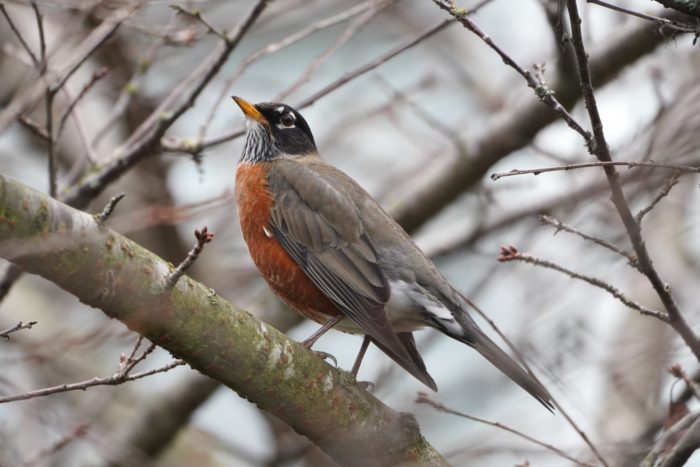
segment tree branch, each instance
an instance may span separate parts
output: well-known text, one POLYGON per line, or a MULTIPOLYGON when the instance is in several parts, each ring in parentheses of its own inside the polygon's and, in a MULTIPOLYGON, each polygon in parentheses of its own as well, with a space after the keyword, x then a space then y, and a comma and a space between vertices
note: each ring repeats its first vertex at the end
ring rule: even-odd
POLYGON ((25 270, 47 278, 90 305, 117 319, 201 372, 219 381, 292 426, 295 430, 309 438, 342 465, 363 465, 366 458, 376 459, 378 465, 447 465, 445 460, 422 436, 412 415, 395 412, 355 384, 349 373, 334 369, 298 343, 220 298, 208 288, 184 275, 170 290, 162 288, 170 269, 166 262, 107 227, 98 225, 92 216, 69 207, 4 176, 0 178, 0 256, 17 263, 25 270))
POLYGON ((558 264, 527 254, 521 253, 512 245, 507 247, 501 247, 501 254, 498 259, 502 262, 519 261, 532 264, 550 269, 555 270, 575 279, 581 280, 606 291, 614 297, 630 308, 639 311, 641 314, 654 317, 664 322, 668 322, 669 318, 665 313, 655 310, 650 309, 632 300, 615 287, 597 278, 577 273, 558 264))
POLYGON ((499 422, 495 422, 467 414, 450 408, 429 398, 427 394, 423 392, 419 392, 415 403, 430 405, 438 411, 456 416, 497 428, 512 434, 529 442, 539 446, 552 452, 559 456, 572 462, 578 466, 591 467, 591 464, 584 462, 573 457, 562 450, 552 445, 534 438, 528 435, 499 422))
MULTIPOLYGON (((654 266, 643 239, 640 225, 632 213, 625 197, 619 178, 619 174, 614 166, 607 165, 603 167, 612 193, 611 199, 624 225, 638 260, 639 269, 648 279, 665 308, 668 316, 668 322, 681 337, 693 353, 700 362, 700 341, 681 313, 673 296, 669 285, 663 281, 654 266)), ((581 25, 582 21, 579 15, 576 0, 567 0, 568 9, 572 33, 572 41, 578 64, 581 86, 593 133, 594 144, 589 145, 589 151, 603 162, 611 162, 612 158, 608 147, 595 97, 587 53, 584 46, 581 25)))
POLYGON ((30 321, 24 324, 21 320, 19 323, 12 327, 2 331, 0 331, 0 338, 4 338, 6 340, 10 340, 10 334, 23 329, 30 329, 37 324, 37 321, 30 321))
POLYGON ((596 162, 569 164, 560 166, 539 168, 522 170, 520 169, 513 169, 507 172, 492 173, 490 178, 495 181, 505 177, 528 174, 539 175, 542 173, 558 171, 566 171, 583 168, 615 166, 624 166, 629 168, 640 167, 649 167, 673 170, 683 172, 700 173, 700 167, 672 164, 653 162, 655 161, 596 161, 596 162))
MULTIPOLYGON (((540 130, 557 120, 558 114, 534 98, 520 103, 507 106, 507 110, 493 118, 493 123, 480 134, 469 138, 468 151, 459 151, 455 160, 418 186, 411 185, 409 194, 401 196, 403 202, 390 211, 406 230, 414 231, 448 204, 481 181, 492 165, 511 153, 528 145, 540 130)), ((632 63, 651 52, 658 46, 666 42, 669 38, 660 35, 646 24, 620 31, 619 37, 606 40, 606 46, 591 57, 590 66, 595 77, 594 86, 602 86, 632 63)), ((549 81, 549 88, 565 108, 570 108, 581 96, 581 88, 566 73, 559 73, 549 81)), ((681 15, 675 13, 660 15, 669 18, 676 18, 681 15)))

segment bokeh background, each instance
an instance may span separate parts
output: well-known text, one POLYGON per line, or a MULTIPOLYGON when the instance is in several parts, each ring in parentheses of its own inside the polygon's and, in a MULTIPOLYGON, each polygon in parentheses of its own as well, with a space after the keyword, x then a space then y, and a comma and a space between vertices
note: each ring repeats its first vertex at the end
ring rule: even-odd
MULTIPOLYGON (((529 264, 497 262, 500 245, 507 245, 614 285, 634 301, 656 310, 662 307, 647 281, 621 256, 537 220, 543 212, 630 251, 628 238, 612 205, 602 169, 594 168, 491 179, 490 173, 593 161, 580 137, 559 120, 519 135, 508 122, 528 122, 528 109, 543 107, 521 77, 472 34, 455 22, 361 76, 341 85, 303 109, 323 157, 355 178, 392 213, 407 221, 415 213, 429 213, 409 226, 412 235, 459 290, 475 301, 518 348, 567 412, 613 466, 635 465, 654 445, 673 400, 685 387, 665 370, 676 362, 692 375, 698 362, 667 325, 631 310, 606 292, 560 273, 529 264), (515 139, 514 149, 483 164, 476 156, 515 139), (459 169, 465 174, 464 183, 447 185, 446 174, 459 169), (442 202, 425 194, 448 190, 442 202)), ((194 243, 193 230, 205 225, 217 235, 188 273, 222 296, 302 340, 318 327, 299 320, 273 297, 253 267, 240 234, 232 189, 242 136, 187 153, 187 144, 210 141, 244 128, 244 118, 228 96, 236 94, 254 102, 280 99, 294 105, 450 17, 431 2, 408 0, 362 2, 277 0, 272 1, 192 107, 167 131, 163 146, 106 189, 87 209, 97 213, 115 193, 126 192, 108 224, 177 265, 194 243)), ((0 405, 0 465, 321 466, 334 464, 308 441, 227 389, 184 366, 168 372, 130 383, 0 405)), ((87 59, 56 96, 55 111, 58 116, 101 68, 107 71, 78 103, 56 143, 59 192, 74 183, 89 164, 107 160, 174 88, 182 84, 220 40, 193 17, 175 11, 168 1, 45 1, 36 2, 43 16, 49 67, 60 67, 96 27, 132 8, 115 34, 87 59)), ((596 91, 607 136, 616 161, 644 160, 696 166, 700 157, 700 57, 691 37, 594 5, 580 4, 589 55, 609 69, 607 83, 596 91), (656 45, 625 55, 604 54, 635 41, 639 31, 652 31, 656 45)), ((121 353, 129 352, 137 336, 42 278, 22 274, 0 304, 0 330, 31 319, 39 324, 0 342, 0 392, 4 395, 113 374, 121 353)), ((561 449, 582 462, 599 463, 563 415, 549 413, 470 349, 433 331, 418 333, 418 346, 440 390, 428 396, 458 411, 504 424, 561 449)), ((455 465, 571 465, 563 457, 501 429, 438 411, 414 400, 423 387, 373 347, 364 360, 359 379, 376 382, 375 395, 394 409, 415 413, 425 437, 455 465)), ((494 0, 479 8, 472 19, 524 69, 543 64, 545 81, 579 87, 569 47, 560 41, 558 2, 494 0)), ((685 172, 675 187, 644 220, 643 233, 653 259, 691 325, 698 320, 698 179, 685 172)), ((0 133, 0 172, 47 192, 47 145, 25 125, 14 121, 0 133)), ((6 111, 15 97, 38 80, 29 58, 5 19, 0 17, 0 102, 6 111)), ((255 1, 177 1, 187 11, 197 10, 215 30, 233 31, 255 1)), ((672 172, 658 169, 619 169, 634 213, 649 204, 672 172)), ((4 7, 32 51, 40 50, 35 15, 27 2, 9 1, 4 7)), ((330 332, 315 347, 336 356, 341 367, 350 368, 361 338, 330 332)), ((651 2, 617 1, 621 5, 660 15, 662 8, 651 2)), ((159 349, 138 368, 157 368, 171 358, 159 349)), ((40 103, 23 113, 41 127, 47 117, 40 103)), ((570 113, 588 127, 586 110, 579 101, 570 113)))

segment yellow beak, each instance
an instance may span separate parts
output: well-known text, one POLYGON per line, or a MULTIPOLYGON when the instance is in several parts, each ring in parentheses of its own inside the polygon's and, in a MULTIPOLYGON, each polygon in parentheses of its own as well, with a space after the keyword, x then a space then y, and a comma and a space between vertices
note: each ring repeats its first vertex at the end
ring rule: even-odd
POLYGON ((232 96, 232 98, 241 109, 246 116, 246 117, 256 121, 262 124, 268 124, 267 120, 264 116, 254 105, 242 98, 237 96, 232 96))

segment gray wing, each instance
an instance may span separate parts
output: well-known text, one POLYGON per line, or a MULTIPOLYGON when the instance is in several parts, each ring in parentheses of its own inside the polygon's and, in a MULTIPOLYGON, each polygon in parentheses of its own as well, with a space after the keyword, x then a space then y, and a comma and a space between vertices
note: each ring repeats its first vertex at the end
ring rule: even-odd
POLYGON ((379 266, 377 252, 365 230, 356 208, 337 187, 306 167, 294 161, 277 161, 268 174, 269 189, 275 194, 275 203, 272 210, 269 228, 284 249, 319 289, 337 306, 340 311, 353 321, 395 361, 431 388, 435 386, 417 352, 411 352, 397 335, 388 321, 384 307, 390 296, 390 288, 379 266))

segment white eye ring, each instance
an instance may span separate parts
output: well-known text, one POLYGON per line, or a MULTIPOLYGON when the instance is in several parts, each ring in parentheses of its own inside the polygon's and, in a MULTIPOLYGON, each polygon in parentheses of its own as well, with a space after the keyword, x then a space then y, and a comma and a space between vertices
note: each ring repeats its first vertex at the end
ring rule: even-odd
POLYGON ((282 115, 280 119, 280 123, 285 127, 289 128, 293 127, 295 122, 295 118, 293 114, 291 113, 286 113, 282 115))

